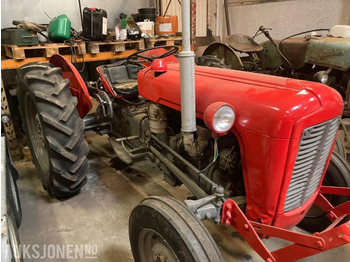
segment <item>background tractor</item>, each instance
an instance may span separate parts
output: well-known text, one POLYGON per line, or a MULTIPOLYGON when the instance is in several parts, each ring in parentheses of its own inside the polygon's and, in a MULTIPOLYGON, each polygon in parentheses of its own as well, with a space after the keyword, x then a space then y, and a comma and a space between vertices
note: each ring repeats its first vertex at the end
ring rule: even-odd
POLYGON ((345 102, 345 107, 344 116, 350 116, 349 112, 350 62, 350 26, 345 26, 337 25, 330 29, 315 29, 302 32, 287 37, 281 40, 274 40, 270 33, 271 28, 267 28, 260 26, 255 35, 251 37, 243 34, 235 34, 229 35, 226 39, 227 44, 219 43, 214 43, 208 46, 203 53, 202 57, 198 58, 197 63, 201 65, 230 68, 232 69, 283 76, 293 78, 320 82, 336 89, 342 96, 345 102), (264 34, 268 40, 258 44, 255 39, 259 34, 264 34), (331 32, 324 36, 324 31, 331 32))

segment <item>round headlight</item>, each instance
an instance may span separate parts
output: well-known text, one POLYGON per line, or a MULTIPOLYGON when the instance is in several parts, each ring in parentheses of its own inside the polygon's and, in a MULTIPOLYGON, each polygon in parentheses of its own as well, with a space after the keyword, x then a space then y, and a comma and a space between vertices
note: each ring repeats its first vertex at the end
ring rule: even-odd
POLYGON ((222 135, 227 133, 232 127, 234 123, 235 119, 235 114, 234 110, 231 105, 228 104, 223 102, 217 102, 212 104, 206 109, 206 110, 204 114, 204 120, 209 129, 214 133, 222 135))
POLYGON ((213 126, 216 131, 221 133, 222 132, 226 132, 231 129, 235 119, 235 114, 233 110, 230 106, 229 106, 226 105, 219 108, 214 115, 213 122, 213 126))
POLYGON ((320 71, 316 73, 315 73, 313 77, 315 80, 321 83, 326 84, 328 80, 328 75, 327 71, 320 71))
POLYGON ((320 82, 324 84, 327 83, 328 79, 328 75, 329 74, 326 73, 322 74, 322 75, 320 79, 320 82))

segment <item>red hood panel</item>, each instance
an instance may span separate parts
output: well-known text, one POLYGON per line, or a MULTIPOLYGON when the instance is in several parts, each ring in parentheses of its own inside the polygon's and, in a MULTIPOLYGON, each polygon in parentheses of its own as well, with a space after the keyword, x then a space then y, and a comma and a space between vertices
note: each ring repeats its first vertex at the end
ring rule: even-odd
MULTIPOLYGON (((274 138, 291 138, 295 122, 325 106, 328 108, 326 120, 341 114, 342 98, 336 91, 319 83, 297 80, 233 70, 196 66, 195 72, 196 100, 196 107, 197 117, 202 118, 205 110, 211 103, 220 101, 230 103, 236 111, 236 122, 233 130, 237 135, 246 130, 251 130, 274 138)), ((139 73, 139 91, 140 95, 152 101, 168 106, 177 110, 181 110, 180 93, 180 83, 179 64, 168 64, 168 71, 156 78, 154 72, 146 68, 139 73)))

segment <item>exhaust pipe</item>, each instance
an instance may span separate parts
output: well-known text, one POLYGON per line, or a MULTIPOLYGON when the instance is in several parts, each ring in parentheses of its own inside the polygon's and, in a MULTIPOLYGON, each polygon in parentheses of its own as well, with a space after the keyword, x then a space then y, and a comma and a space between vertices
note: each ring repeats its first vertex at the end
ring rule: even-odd
POLYGON ((191 0, 183 0, 181 6, 182 10, 182 44, 183 48, 179 55, 180 66, 181 94, 181 111, 182 131, 184 134, 184 142, 185 150, 191 155, 195 155, 197 150, 194 149, 196 148, 193 134, 196 130, 196 122, 195 95, 195 76, 194 72, 195 62, 194 57, 195 57, 194 53, 191 49, 191 44, 190 40, 191 32, 190 16, 191 6, 191 0))

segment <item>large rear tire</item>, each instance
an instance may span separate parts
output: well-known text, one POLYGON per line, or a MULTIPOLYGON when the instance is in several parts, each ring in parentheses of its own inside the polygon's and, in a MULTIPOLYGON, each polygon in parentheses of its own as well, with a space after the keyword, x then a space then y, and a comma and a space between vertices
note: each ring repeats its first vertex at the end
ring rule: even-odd
POLYGON ((18 69, 18 93, 19 107, 23 123, 23 127, 27 137, 27 142, 40 179, 44 187, 51 196, 59 198, 69 197, 78 193, 87 180, 88 161, 86 156, 88 152, 88 145, 84 138, 84 122, 80 117, 76 108, 77 102, 76 97, 73 97, 69 88, 69 81, 61 77, 61 69, 46 63, 30 63, 18 69))
POLYGON ((162 261, 171 262, 175 261, 188 262, 218 262, 223 261, 221 254, 215 242, 210 234, 200 221, 182 203, 175 199, 168 197, 151 197, 146 199, 142 202, 132 211, 129 222, 129 236, 133 255, 136 262, 145 262, 162 261))
MULTIPOLYGON (((346 159, 339 154, 335 151, 333 151, 330 162, 323 181, 323 185, 329 186, 346 187, 350 187, 350 167, 346 159)), ((330 224, 330 221, 326 218, 325 214, 321 209, 314 205, 311 208, 304 218, 298 225, 301 228, 310 232, 320 232, 327 228, 330 224)), ((326 195, 327 198, 334 207, 345 202, 349 200, 349 196, 326 195)), ((349 216, 342 221, 343 222, 349 220, 349 216)))

